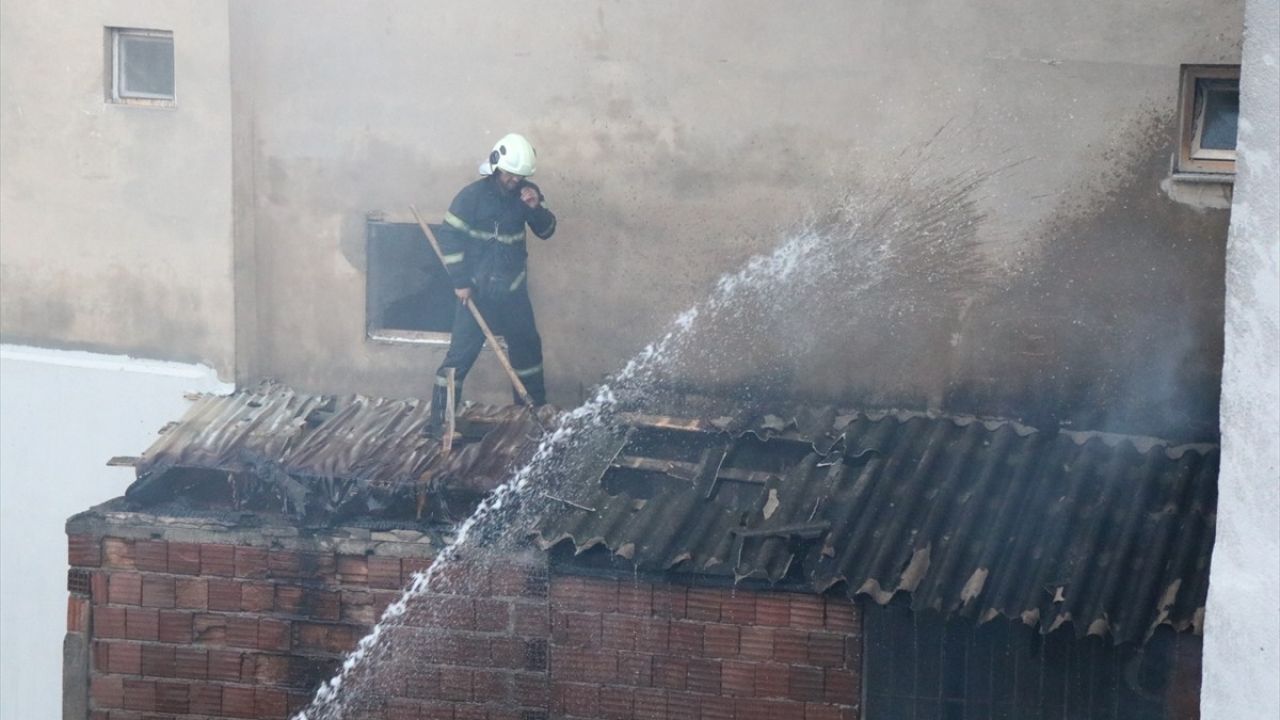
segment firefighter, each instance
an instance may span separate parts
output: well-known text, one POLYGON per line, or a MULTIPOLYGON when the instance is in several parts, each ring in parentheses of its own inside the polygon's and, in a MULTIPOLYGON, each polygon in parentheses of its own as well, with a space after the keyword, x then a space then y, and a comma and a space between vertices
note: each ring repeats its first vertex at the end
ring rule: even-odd
MULTIPOLYGON (((536 170, 536 152, 526 137, 512 133, 499 140, 478 170, 482 177, 463 188, 452 201, 439 234, 444 263, 459 301, 453 322, 450 348, 436 375, 432 398, 430 432, 439 437, 443 424, 447 393, 446 369, 455 369, 455 401, 461 397, 462 383, 477 358, 486 338, 466 305, 473 302, 495 332, 505 337, 512 366, 535 404, 545 404, 541 342, 528 292, 526 224, 538 238, 549 239, 556 229, 556 217, 544 204, 544 197, 538 187, 528 180, 536 170)), ((519 404, 522 400, 513 388, 514 401, 519 404)))

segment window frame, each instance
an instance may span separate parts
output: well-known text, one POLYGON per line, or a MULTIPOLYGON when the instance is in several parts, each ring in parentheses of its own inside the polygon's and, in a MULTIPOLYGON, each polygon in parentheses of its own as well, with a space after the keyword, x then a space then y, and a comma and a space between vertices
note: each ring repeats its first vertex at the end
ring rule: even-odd
MULTIPOLYGON (((391 225, 410 225, 418 223, 416 218, 407 213, 391 213, 379 211, 371 211, 364 216, 363 221, 365 236, 366 269, 365 274, 366 291, 365 296, 365 334, 366 340, 382 344, 403 345, 416 345, 447 348, 451 342, 451 331, 442 332, 381 327, 375 327, 373 312, 373 294, 370 276, 371 265, 368 261, 372 239, 370 229, 373 222, 391 225)), ((445 213, 441 211, 430 211, 424 217, 443 217, 445 213)))
POLYGON ((1197 85, 1200 80, 1217 81, 1235 81, 1238 89, 1240 74, 1240 65, 1182 65, 1181 70, 1179 97, 1179 133, 1174 175, 1181 179, 1199 180, 1229 183, 1234 182, 1237 154, 1235 150, 1224 150, 1200 147, 1206 105, 1202 103, 1197 107, 1197 85))
POLYGON ((107 57, 106 70, 106 99, 108 103, 120 105, 171 109, 177 107, 177 62, 175 37, 173 31, 156 29, 109 26, 105 28, 105 50, 107 57), (172 94, 166 95, 134 90, 125 90, 124 85, 125 79, 121 48, 121 39, 131 37, 158 38, 168 39, 172 51, 173 77, 172 94))

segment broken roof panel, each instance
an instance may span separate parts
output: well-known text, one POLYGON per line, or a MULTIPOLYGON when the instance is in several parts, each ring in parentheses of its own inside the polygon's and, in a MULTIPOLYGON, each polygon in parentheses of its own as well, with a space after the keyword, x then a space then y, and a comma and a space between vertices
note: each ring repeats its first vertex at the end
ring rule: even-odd
POLYGON ((833 588, 885 604, 897 591, 910 593, 915 606, 987 620, 1001 614, 1050 630, 1070 621, 1080 634, 1111 634, 1118 640, 1143 640, 1160 624, 1199 630, 1207 589, 1207 568, 1213 535, 1218 451, 1213 446, 1168 447, 1157 442, 1075 433, 1038 432, 1017 424, 914 415, 869 415, 809 412, 794 422, 771 416, 751 422, 736 420, 697 424, 637 423, 632 439, 598 483, 568 504, 553 505, 539 520, 535 534, 544 549, 569 541, 579 553, 600 544, 644 570, 715 574, 775 582, 801 582, 819 593, 833 588), (689 442, 682 459, 653 458, 653 453, 689 442))

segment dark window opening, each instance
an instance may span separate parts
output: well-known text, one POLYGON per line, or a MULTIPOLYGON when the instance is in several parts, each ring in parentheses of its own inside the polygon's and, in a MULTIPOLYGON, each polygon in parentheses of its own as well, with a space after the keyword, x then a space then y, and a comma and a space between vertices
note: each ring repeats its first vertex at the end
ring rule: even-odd
POLYGON ((1116 720, 1162 720, 1180 715, 1175 658, 1183 654, 1176 646, 1184 639, 1168 628, 1162 628, 1143 646, 1113 644, 1110 639, 1091 637, 1077 640, 1068 627, 1042 637, 1037 628, 999 618, 979 626, 970 618, 945 622, 936 612, 913 612, 905 602, 895 602, 886 607, 868 603, 864 616, 866 720, 931 720, 1112 718, 1116 720))
POLYGON ((1235 173, 1236 147, 1239 107, 1239 66, 1183 66, 1182 71, 1180 111, 1180 135, 1176 171, 1184 174, 1201 175, 1229 182, 1235 173))
MULTIPOLYGON (((377 339, 447 343, 452 326, 456 304, 452 283, 417 223, 401 223, 370 219, 366 225, 367 255, 366 318, 368 337, 377 339)), ((433 232, 439 232, 439 226, 431 226, 433 232)))

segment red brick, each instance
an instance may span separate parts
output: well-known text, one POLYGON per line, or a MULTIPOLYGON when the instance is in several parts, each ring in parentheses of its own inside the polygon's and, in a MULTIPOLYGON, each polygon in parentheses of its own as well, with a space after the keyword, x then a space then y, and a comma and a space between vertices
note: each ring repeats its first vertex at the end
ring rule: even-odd
POLYGON ((840 709, 834 706, 810 702, 805 704, 803 720, 842 720, 842 713, 840 709))
POLYGON ((89 598, 72 595, 68 597, 67 612, 67 633, 86 633, 90 632, 91 614, 91 604, 89 598))
POLYGON ((636 638, 636 650, 640 652, 657 653, 667 653, 669 645, 669 636, 670 620, 666 618, 641 618, 639 624, 639 632, 636 638))
POLYGON ((346 584, 367 584, 369 580, 369 574, 367 557, 359 555, 338 555, 337 560, 337 574, 339 582, 346 584))
POLYGON ((671 656, 656 655, 653 660, 653 677, 652 682, 653 686, 677 690, 685 690, 689 664, 688 659, 671 656))
POLYGON ((204 610, 208 608, 208 580, 201 578, 175 578, 175 606, 179 608, 204 610))
POLYGON ((689 659, 686 689, 693 692, 718 695, 721 691, 721 665, 720 661, 694 657, 689 659))
POLYGON ((200 574, 200 545, 191 543, 181 543, 169 542, 168 547, 168 572, 175 574, 192 575, 200 574))
POLYGON ((606 686, 599 689, 599 717, 609 720, 629 720, 633 717, 634 699, 634 690, 623 687, 612 687, 606 686))
MULTIPOLYGON (((340 594, 340 606, 339 619, 346 622, 364 625, 373 625, 378 619, 377 611, 373 604, 373 592, 344 590, 340 594)), ((429 610, 429 603, 439 596, 426 596, 421 598, 411 606, 404 622, 411 626, 428 626, 435 621, 435 611, 429 610)), ((299 612, 309 619, 320 619, 311 613, 299 612)))
POLYGON ((835 669, 826 669, 824 678, 825 700, 829 703, 852 705, 858 702, 859 692, 859 684, 857 675, 851 671, 835 669))
POLYGON ((142 575, 134 573, 114 573, 109 576, 108 600, 111 604, 122 605, 140 605, 142 601, 142 575))
POLYGON ((699 623, 677 620, 670 623, 668 644, 669 650, 672 654, 689 657, 702 654, 704 626, 699 623))
POLYGON ((550 709, 550 688, 547 676, 542 673, 515 673, 514 678, 516 695, 521 706, 528 708, 541 709, 550 709))
POLYGON ((174 676, 182 678, 202 680, 208 678, 208 651, 192 647, 176 647, 175 652, 175 669, 174 676))
POLYGON ((551 657, 551 676, 553 680, 572 682, 584 682, 601 684, 608 683, 616 683, 618 679, 618 654, 610 651, 599 651, 568 648, 556 648, 551 657))
POLYGON ((414 576, 419 573, 424 573, 431 566, 432 558, 410 557, 405 557, 400 559, 401 565, 401 586, 406 587, 414 580, 414 576))
POLYGON ((256 618, 249 618, 229 615, 226 619, 226 644, 231 647, 256 649, 258 644, 258 622, 256 618))
POLYGON ((844 636, 820 632, 813 632, 809 634, 808 651, 808 664, 823 667, 842 667, 844 663, 844 636))
POLYGON ((134 543, 134 554, 136 566, 139 570, 150 572, 168 573, 168 554, 167 541, 139 540, 134 543))
POLYGON ((288 652, 291 648, 291 627, 290 622, 266 618, 261 618, 258 622, 258 630, 257 647, 262 650, 288 652))
POLYGON ((483 632, 510 632, 512 608, 509 601, 494 600, 482 598, 478 598, 474 601, 476 625, 477 630, 483 632))
POLYGON ((166 576, 154 575, 144 575, 142 582, 141 604, 148 607, 167 608, 175 607, 176 599, 174 578, 166 576))
POLYGON ((581 636, 576 638, 564 632, 561 626, 566 621, 576 616, 583 616, 583 626, 590 620, 594 620, 600 630, 598 635, 599 645, 605 648, 621 650, 636 650, 636 637, 640 634, 640 618, 631 615, 609 614, 604 615, 571 613, 556 613, 556 630, 553 634, 553 640, 558 644, 592 647, 590 643, 584 642, 581 636))
POLYGON ((109 673, 109 652, 111 643, 100 641, 93 641, 93 647, 92 664, 91 668, 94 673, 109 673))
POLYGON ((653 592, 653 612, 654 616, 682 619, 687 617, 687 589, 681 586, 667 585, 655 585, 653 592))
POLYGON ((702 717, 701 708, 703 696, 688 692, 675 691, 668 695, 666 712, 669 720, 698 720, 702 717))
POLYGON ((241 591, 242 585, 239 581, 228 579, 210 578, 208 582, 208 609, 217 611, 236 612, 241 611, 241 591))
POLYGON ((759 697, 787 698, 789 690, 789 675, 787 666, 768 663, 761 663, 756 666, 755 694, 759 697))
POLYGON ((749 697, 755 695, 755 671, 757 664, 749 662, 733 660, 724 660, 721 665, 721 678, 722 692, 727 695, 743 697, 749 697))
POLYGON ((739 653, 742 657, 761 660, 768 660, 772 658, 774 653, 774 630, 770 628, 747 626, 740 629, 739 653))
POLYGON ((619 682, 634 687, 649 687, 652 683, 653 656, 647 654, 619 653, 617 658, 619 682))
POLYGON ((550 603, 552 607, 571 611, 590 612, 616 612, 618 604, 618 584, 616 580, 604 578, 591 578, 557 575, 552 580, 550 587, 550 603))
POLYGON ((217 544, 200 544, 200 571, 202 575, 208 575, 230 577, 235 575, 235 550, 233 546, 217 544))
POLYGON ((433 592, 451 594, 463 594, 477 597, 489 595, 490 585, 490 574, 486 567, 472 562, 451 561, 443 561, 435 567, 429 588, 433 592))
MULTIPOLYGON (((348 593, 345 591, 341 592, 317 589, 308 589, 303 595, 298 613, 310 619, 336 621, 343 618, 342 613, 342 598, 348 593)), ((371 625, 377 620, 376 609, 371 609, 371 620, 361 623, 371 625)), ((371 608, 373 596, 365 593, 371 608)))
POLYGON ((142 652, 141 674, 154 677, 173 677, 175 672, 175 650, 174 646, 158 645, 143 645, 142 652))
POLYGON ((464 702, 472 700, 472 671, 466 668, 454 667, 445 667, 440 669, 440 699, 464 702))
POLYGON ((779 628, 774 631, 774 650, 773 659, 779 662, 787 664, 804 664, 808 662, 808 641, 809 633, 806 631, 787 628, 779 628))
POLYGON ((234 552, 234 568, 235 576, 241 578, 261 579, 269 576, 269 553, 267 549, 243 546, 236 546, 234 552))
POLYGON ((111 568, 124 569, 136 569, 133 545, 132 541, 118 538, 103 538, 102 543, 102 566, 111 568))
POLYGON ((269 577, 287 579, 296 579, 302 577, 302 568, 301 553, 296 551, 278 550, 269 550, 268 555, 268 571, 269 577))
POLYGON ((800 666, 794 666, 789 668, 788 698, 799 701, 821 702, 824 698, 824 672, 819 668, 800 666))
POLYGON ((740 591, 736 589, 729 592, 723 600, 721 608, 721 621, 741 625, 754 625, 756 621, 756 593, 747 591, 740 591))
POLYGON ((237 717, 245 717, 249 718, 256 717, 255 698, 254 688, 248 687, 225 686, 222 693, 222 714, 237 717))
POLYGON ((161 682, 156 684, 156 710, 163 713, 186 714, 190 711, 189 685, 178 683, 161 682))
POLYGON ((790 625, 795 628, 810 629, 822 629, 824 625, 824 601, 822 597, 796 594, 790 597, 791 610, 790 615, 790 625))
POLYGON ((195 642, 210 645, 220 646, 226 644, 226 615, 207 613, 198 613, 193 616, 193 634, 195 642))
POLYGON ((274 591, 275 595, 274 606, 276 612, 291 614, 299 614, 302 604, 304 589, 297 586, 282 584, 274 584, 274 591))
POLYGON ((69 535, 68 540, 68 555, 69 565, 76 567, 99 567, 102 563, 102 547, 99 538, 88 535, 69 535))
POLYGON ((545 637, 549 634, 550 622, 550 617, 547 605, 524 602, 516 602, 513 606, 513 626, 515 634, 522 636, 545 637))
POLYGON ((618 591, 618 612, 642 616, 650 616, 653 612, 653 587, 651 583, 638 582, 628 583, 624 581, 619 584, 618 591))
POLYGON ((635 719, 640 720, 667 720, 668 693, 664 690, 652 689, 638 689, 635 694, 635 719))
POLYGON ((511 705, 515 700, 515 686, 513 673, 481 669, 472 671, 472 690, 474 698, 478 702, 496 703, 504 705, 511 705))
POLYGON ((435 627, 465 630, 475 629, 476 625, 474 603, 472 598, 448 595, 436 595, 419 598, 413 605, 404 623, 418 627, 435 627))
POLYGON ((825 605, 825 627, 830 631, 845 634, 855 632, 858 627, 856 607, 851 601, 840 599, 829 599, 825 605))
POLYGON ((194 684, 190 686, 189 699, 189 712, 196 715, 222 715, 222 687, 214 685, 194 684))
POLYGON ((96 675, 91 677, 90 684, 90 696, 93 706, 99 708, 123 708, 123 678, 116 676, 104 676, 96 675))
POLYGON ((710 588, 689 588, 687 599, 687 617, 692 620, 715 622, 720 620, 724 594, 721 590, 710 588))
POLYGON ((154 609, 134 608, 126 608, 126 638, 134 640, 155 641, 159 640, 158 611, 154 609))
POLYGON ((344 653, 352 649, 359 640, 356 630, 350 626, 299 622, 293 622, 293 647, 299 650, 317 650, 336 653, 344 653))
POLYGON ((287 705, 287 694, 280 689, 259 687, 254 689, 254 705, 256 717, 263 718, 282 718, 286 716, 288 710, 287 705))
POLYGON ((512 637, 494 637, 489 642, 489 666, 499 668, 520 669, 524 667, 526 657, 525 650, 526 646, 523 639, 512 637))
POLYGON ((790 599, 788 595, 780 593, 761 593, 755 597, 755 624, 763 626, 782 627, 789 625, 791 608, 790 599))
POLYGON ((94 572, 91 577, 90 582, 90 593, 94 605, 106 605, 109 601, 109 575, 105 572, 94 572))
POLYGON ((706 656, 714 658, 731 658, 737 656, 739 651, 739 628, 731 625, 713 624, 704 625, 703 638, 703 651, 706 656))
POLYGON ((156 686, 153 681, 133 680, 126 679, 123 683, 123 707, 128 710, 151 711, 156 710, 156 686))
POLYGON ((114 674, 142 675, 142 645, 134 643, 108 643, 107 671, 114 674))
POLYGON ((179 611, 160 610, 158 624, 158 639, 162 642, 180 644, 191 643, 194 637, 193 626, 194 613, 179 611))
POLYGON ((208 650, 208 659, 207 676, 209 680, 232 682, 249 681, 249 676, 246 672, 246 665, 250 662, 245 654, 236 651, 222 650, 208 650))
POLYGON ((396 557, 380 556, 375 556, 366 557, 367 582, 372 587, 386 589, 399 589, 403 587, 401 581, 401 566, 400 559, 396 557))
POLYGON ((274 607, 274 586, 267 583, 244 583, 241 587, 241 609, 246 612, 255 613, 261 613, 270 612, 274 607))
POLYGON ((737 699, 735 703, 735 717, 739 720, 776 720, 780 718, 801 718, 805 709, 803 705, 780 700, 763 700, 759 699, 751 700, 737 699))
POLYGON ((125 608, 99 607, 94 609, 92 620, 94 637, 101 639, 126 638, 126 615, 125 608))
POLYGON ((285 655, 276 655, 260 654, 255 656, 254 671, 254 685, 278 686, 287 684, 289 680, 290 657, 285 655))
POLYGON ((735 702, 732 697, 704 696, 701 700, 700 706, 701 720, 735 720, 735 702))
POLYGON ((599 690, 596 686, 571 683, 563 683, 552 686, 552 713, 590 718, 599 717, 599 690))
POLYGON ((484 706, 467 704, 465 705, 460 704, 454 707, 454 720, 486 720, 488 714, 484 706))

